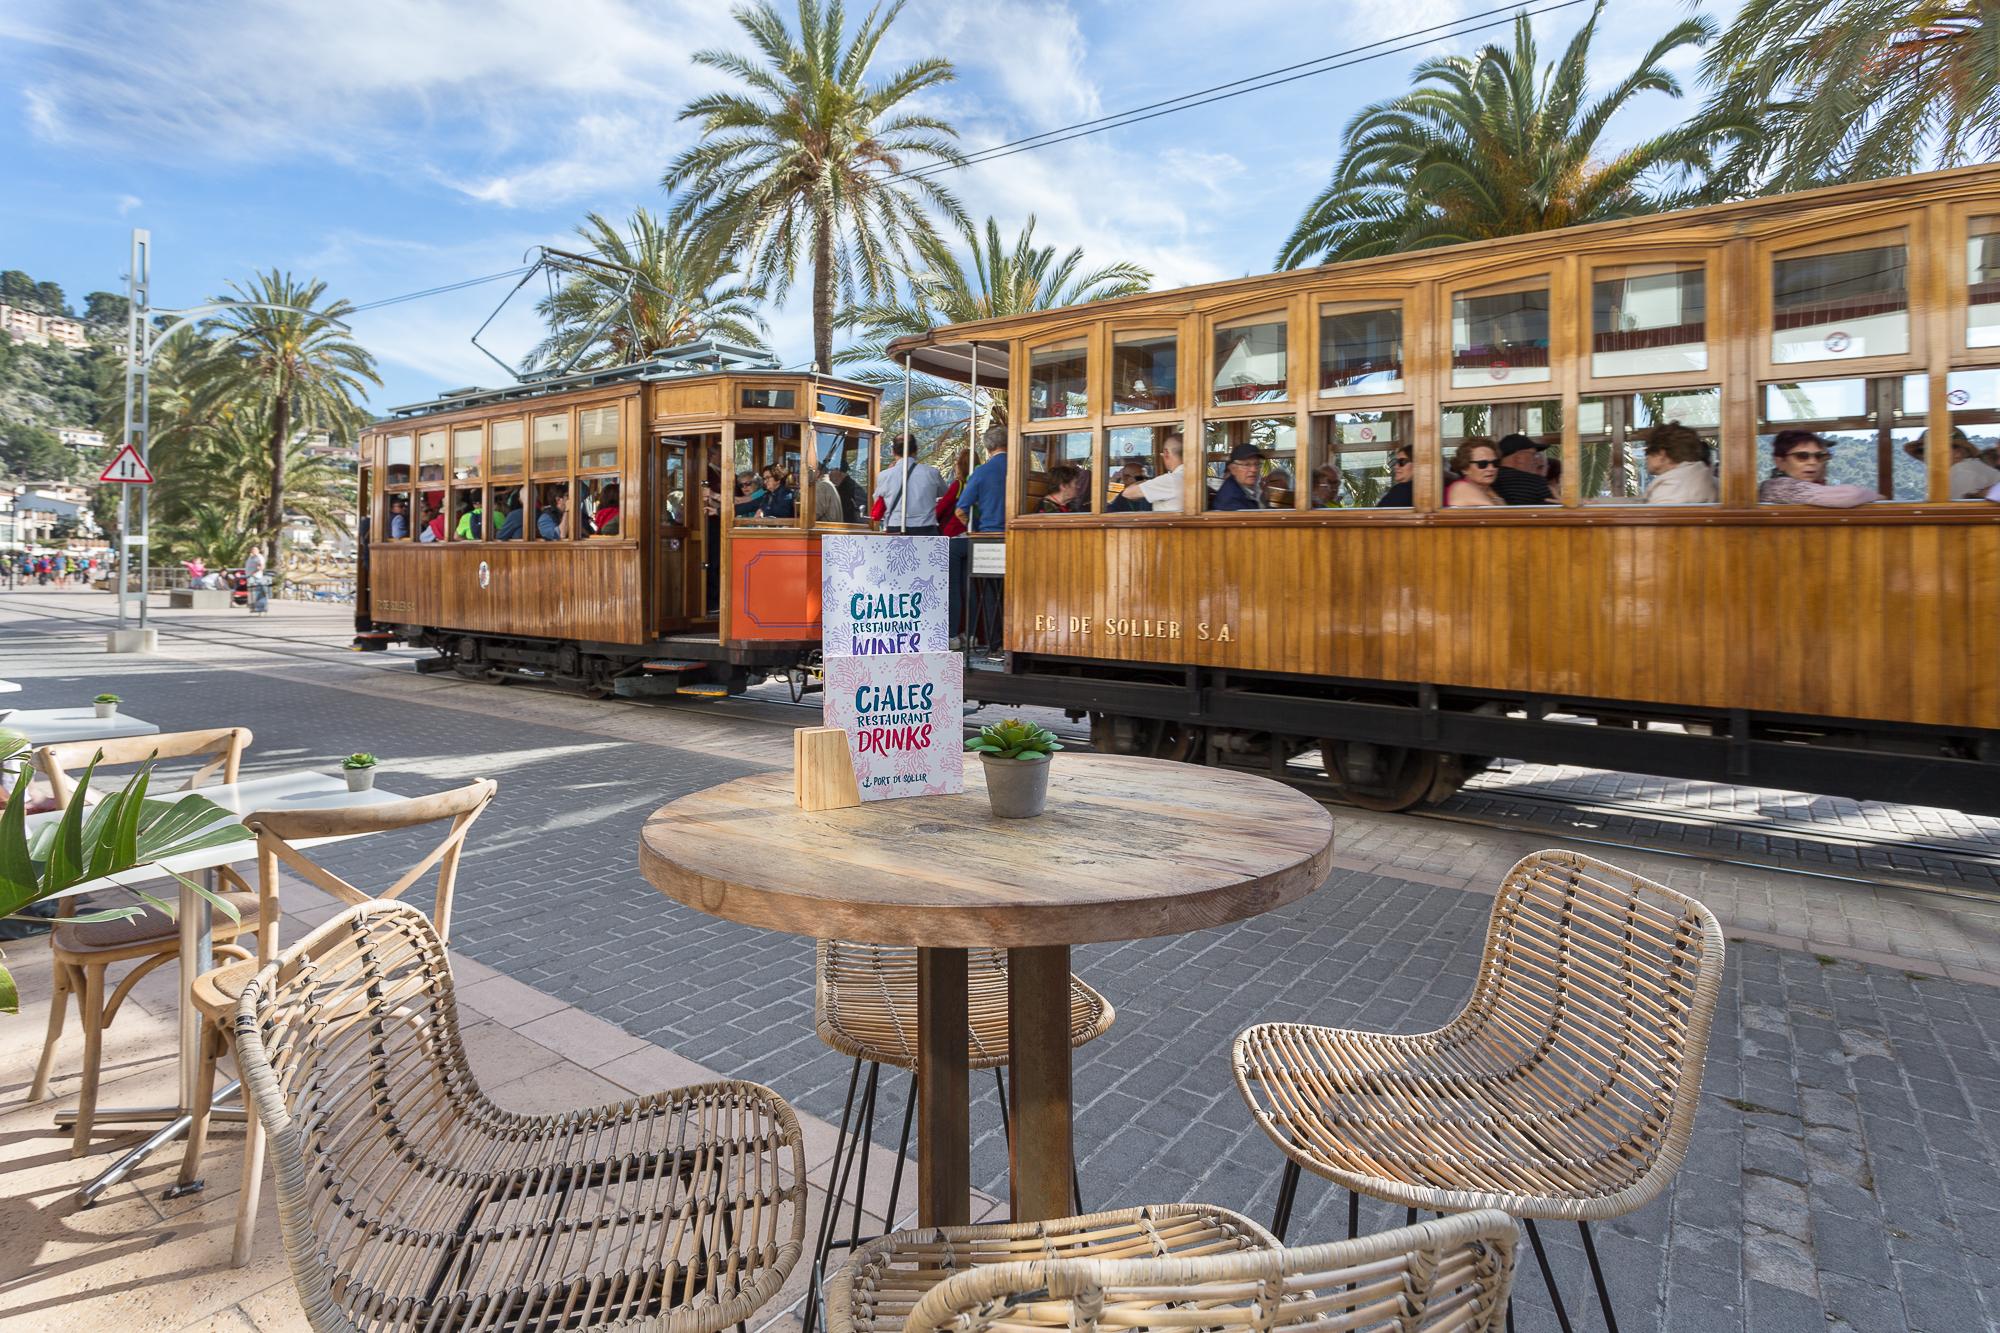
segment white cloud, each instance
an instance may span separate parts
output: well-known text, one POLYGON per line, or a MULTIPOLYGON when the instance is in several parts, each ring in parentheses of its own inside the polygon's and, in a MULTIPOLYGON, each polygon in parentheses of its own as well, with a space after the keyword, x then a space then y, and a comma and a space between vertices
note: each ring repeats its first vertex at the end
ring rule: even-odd
POLYGON ((142 206, 143 201, 139 197, 129 194, 120 195, 116 203, 116 210, 119 216, 126 216, 142 206))

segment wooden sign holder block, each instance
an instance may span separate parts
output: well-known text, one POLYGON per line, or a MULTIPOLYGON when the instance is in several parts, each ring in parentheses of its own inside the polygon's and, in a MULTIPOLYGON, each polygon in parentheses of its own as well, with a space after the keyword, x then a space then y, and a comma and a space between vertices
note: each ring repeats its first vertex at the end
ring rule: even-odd
POLYGON ((811 811, 846 808, 861 804, 846 731, 833 727, 795 728, 794 735, 794 786, 796 802, 800 808, 811 811))

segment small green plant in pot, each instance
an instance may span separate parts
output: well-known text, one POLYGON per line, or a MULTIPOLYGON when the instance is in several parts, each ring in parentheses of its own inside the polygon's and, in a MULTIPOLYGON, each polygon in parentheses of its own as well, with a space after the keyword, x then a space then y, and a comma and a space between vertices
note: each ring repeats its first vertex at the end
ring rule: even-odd
POLYGON ((1050 760, 1063 747, 1053 733, 1029 721, 1011 719, 986 726, 967 742, 966 751, 980 755, 993 814, 1002 818, 1026 818, 1041 815, 1046 806, 1050 760))
POLYGON ((109 693, 101 693, 95 696, 94 703, 96 716, 101 719, 109 719, 115 717, 119 705, 122 701, 119 695, 109 693))
POLYGON ((342 769, 350 791, 357 792, 371 789, 374 779, 378 761, 372 753, 356 752, 342 760, 342 769))

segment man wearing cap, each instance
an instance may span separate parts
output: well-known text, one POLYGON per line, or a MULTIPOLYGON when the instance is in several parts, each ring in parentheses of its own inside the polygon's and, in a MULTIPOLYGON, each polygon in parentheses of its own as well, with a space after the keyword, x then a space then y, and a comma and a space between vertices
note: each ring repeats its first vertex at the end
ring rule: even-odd
POLYGON ((1513 433, 1502 437, 1498 443, 1501 462, 1491 488, 1509 505, 1546 504, 1555 502, 1555 497, 1545 478, 1547 463, 1542 452, 1548 447, 1523 434, 1513 433))
POLYGON ((1260 509, 1258 465, 1266 457, 1255 446, 1246 443, 1235 446, 1230 453, 1226 477, 1212 499, 1211 510, 1217 512, 1260 509))

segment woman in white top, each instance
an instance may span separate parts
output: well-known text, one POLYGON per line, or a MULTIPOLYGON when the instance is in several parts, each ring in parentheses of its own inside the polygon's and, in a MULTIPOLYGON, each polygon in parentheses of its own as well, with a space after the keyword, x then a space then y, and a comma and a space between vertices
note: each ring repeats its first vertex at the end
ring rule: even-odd
POLYGON ((1645 438, 1645 466, 1653 478, 1643 497, 1649 504, 1709 504, 1719 502, 1719 487, 1714 473, 1707 461, 1707 446, 1697 433, 1674 420, 1651 428, 1645 438))

